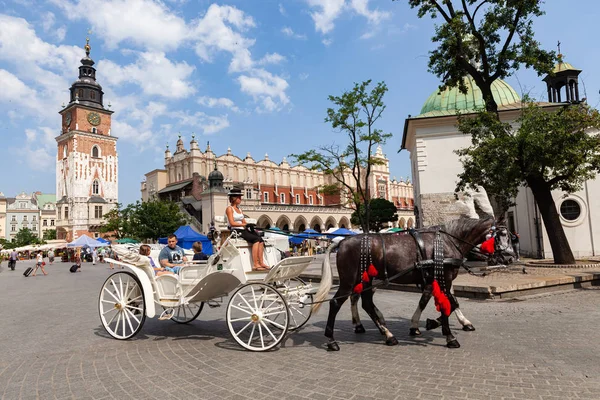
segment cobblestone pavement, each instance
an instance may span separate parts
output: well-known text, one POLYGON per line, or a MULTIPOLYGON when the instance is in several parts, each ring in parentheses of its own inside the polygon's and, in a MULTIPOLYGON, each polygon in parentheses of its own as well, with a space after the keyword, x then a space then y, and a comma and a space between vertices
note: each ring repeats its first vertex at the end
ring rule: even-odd
MULTIPOLYGON (((49 275, 24 278, 22 273, 27 263, 19 261, 16 272, 8 271, 5 264, 0 275, 0 399, 13 399, 357 399, 600 399, 600 310, 600 290, 582 289, 515 300, 475 301, 461 298, 461 307, 478 330, 474 332, 462 332, 452 316, 453 328, 462 347, 448 350, 439 330, 426 332, 418 340, 408 337, 409 319, 418 301, 418 294, 378 290, 375 300, 400 342, 399 346, 387 347, 371 322, 364 320, 367 334, 357 335, 352 332, 349 308, 346 304, 338 317, 336 336, 341 343, 341 352, 325 352, 323 332, 327 306, 311 319, 305 328, 291 335, 279 349, 265 353, 252 353, 241 349, 229 335, 224 318, 226 308, 205 308, 198 320, 188 325, 178 325, 170 321, 147 320, 142 331, 134 340, 118 341, 108 337, 99 323, 97 300, 100 287, 111 271, 104 265, 84 264, 82 273, 70 274, 66 263, 48 266, 49 275)), ((436 317, 432 306, 422 317, 436 317)))

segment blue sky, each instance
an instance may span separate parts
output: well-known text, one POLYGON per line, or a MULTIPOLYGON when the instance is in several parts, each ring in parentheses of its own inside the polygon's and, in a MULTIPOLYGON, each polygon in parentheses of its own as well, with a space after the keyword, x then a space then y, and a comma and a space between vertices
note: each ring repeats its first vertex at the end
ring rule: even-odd
MULTIPOLYGON (((207 140, 218 155, 226 153, 228 147, 242 159, 249 151, 257 161, 267 153, 272 161, 280 162, 284 156, 334 142, 343 142, 343 136, 324 123, 329 94, 338 95, 362 80, 385 81, 390 89, 385 98, 387 107, 379 128, 394 134, 383 149, 390 160, 391 176, 404 177, 411 175, 407 152, 398 153, 405 117, 418 114, 424 101, 437 87, 438 79, 427 71, 428 52, 435 47, 430 40, 435 25, 429 18, 419 19, 404 0, 235 0, 215 3, 203 0, 49 0, 0 0, 0 191, 9 196, 38 190, 48 193, 55 193, 55 136, 59 134, 61 104, 68 102, 68 88, 76 78, 87 31, 91 28, 91 56, 96 62, 98 80, 114 110, 112 134, 119 137, 120 201, 125 204, 136 201, 144 173, 162 167, 166 142, 173 150, 179 132, 188 146, 193 132, 204 150, 207 140)), ((594 0, 579 0, 567 8, 564 2, 549 1, 544 7, 548 13, 535 21, 536 37, 547 49, 554 49, 559 39, 567 61, 584 71, 581 76, 590 105, 598 106, 600 83, 596 69, 600 58, 593 31, 600 12, 600 4, 594 0)), ((522 69, 506 80, 519 92, 528 92, 545 101, 545 86, 534 72, 522 69)))

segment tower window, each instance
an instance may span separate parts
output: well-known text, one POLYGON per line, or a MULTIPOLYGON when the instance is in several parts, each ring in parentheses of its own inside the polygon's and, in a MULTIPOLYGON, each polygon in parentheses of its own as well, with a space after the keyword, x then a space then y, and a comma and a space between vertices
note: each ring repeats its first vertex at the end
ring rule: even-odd
POLYGON ((68 145, 65 145, 63 148, 63 158, 67 158, 68 145))
POLYGON ((264 203, 268 203, 269 201, 269 194, 268 192, 264 192, 263 195, 263 201, 264 203))
POLYGON ((101 157, 100 156, 100 151, 98 147, 99 146, 93 146, 92 151, 92 157, 97 158, 101 157))
POLYGON ((246 189, 246 199, 251 199, 252 197, 252 190, 250 189, 246 189))
POLYGON ((300 195, 298 194, 295 195, 296 204, 300 204, 300 195))
POLYGON ((79 89, 78 93, 78 97, 81 98, 83 98, 83 89, 79 89))
POLYGON ((94 209, 94 217, 97 219, 99 219, 103 217, 103 213, 102 206, 95 206, 94 209))
POLYGON ((98 180, 94 180, 92 186, 92 195, 98 195, 99 193, 99 184, 98 180))
POLYGON ((97 128, 96 127, 92 127, 92 133, 96 134, 97 132, 97 128))
POLYGON ((68 206, 65 206, 64 209, 64 219, 68 219, 69 217, 69 211, 68 206))
POLYGON ((96 97, 96 93, 93 91, 90 92, 90 97, 91 99, 95 99, 96 97))
POLYGON ((284 193, 280 193, 280 202, 281 204, 285 204, 286 200, 285 195, 284 193))

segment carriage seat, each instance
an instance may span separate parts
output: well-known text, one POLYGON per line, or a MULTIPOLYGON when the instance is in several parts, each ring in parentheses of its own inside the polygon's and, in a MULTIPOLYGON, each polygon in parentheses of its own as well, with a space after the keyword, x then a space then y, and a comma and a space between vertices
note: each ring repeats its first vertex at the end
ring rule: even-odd
MULTIPOLYGON (((221 215, 217 215, 214 217, 215 227, 215 231, 219 232, 220 240, 219 246, 222 246, 226 239, 230 236, 231 232, 228 226, 228 222, 225 216, 221 215)), ((258 220, 251 218, 246 218, 246 222, 250 224, 256 224, 258 220)))

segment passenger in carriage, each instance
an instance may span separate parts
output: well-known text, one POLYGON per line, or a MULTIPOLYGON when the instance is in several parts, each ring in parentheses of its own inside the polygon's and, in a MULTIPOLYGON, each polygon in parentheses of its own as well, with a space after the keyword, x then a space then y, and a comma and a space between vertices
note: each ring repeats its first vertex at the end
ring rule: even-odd
POLYGON ((160 266, 171 272, 178 273, 182 263, 188 261, 182 248, 177 245, 178 239, 176 235, 172 234, 168 235, 167 242, 167 246, 163 248, 159 254, 159 260, 160 266))
POLYGON ((226 216, 228 223, 229 230, 235 231, 245 240, 252 245, 253 271, 267 271, 271 268, 264 263, 264 240, 256 232, 246 229, 247 224, 243 213, 239 207, 240 202, 241 204, 242 192, 240 188, 232 188, 228 194, 230 205, 226 209, 226 216))
POLYGON ((150 264, 154 270, 156 276, 164 275, 165 274, 173 274, 173 272, 168 271, 164 268, 156 265, 150 254, 151 254, 151 247, 145 244, 140 246, 139 250, 139 254, 142 255, 146 256, 149 258, 150 264))
POLYGON ((193 243, 192 248, 194 252, 194 255, 192 261, 201 261, 208 260, 208 255, 202 252, 202 243, 198 241, 197 241, 193 243))

